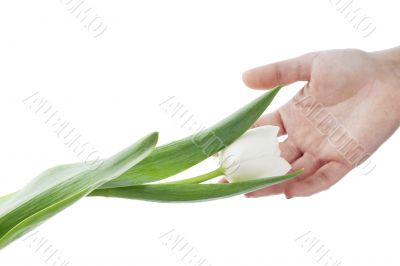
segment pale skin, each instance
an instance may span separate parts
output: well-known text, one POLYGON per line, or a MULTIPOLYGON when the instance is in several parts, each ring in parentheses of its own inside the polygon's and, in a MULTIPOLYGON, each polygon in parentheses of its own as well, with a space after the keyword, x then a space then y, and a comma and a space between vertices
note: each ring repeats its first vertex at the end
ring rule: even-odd
POLYGON ((313 122, 304 110, 305 106, 297 104, 302 99, 311 99, 322 108, 325 115, 330 114, 334 122, 325 132, 333 131, 334 127, 341 125, 354 142, 365 151, 366 155, 374 153, 400 126, 400 47, 371 53, 353 49, 315 52, 303 55, 299 57, 263 66, 248 71, 243 74, 243 79, 246 85, 255 89, 269 89, 281 84, 289 84, 299 81, 308 81, 307 85, 298 92, 296 96, 276 111, 263 116, 256 124, 257 127, 265 124, 280 126, 280 134, 287 135, 287 139, 280 145, 282 155, 292 166, 292 170, 304 169, 304 173, 293 180, 247 194, 248 197, 258 197, 279 194, 283 194, 288 198, 312 195, 327 189, 336 183, 354 168, 358 166, 360 162, 355 163, 347 158, 337 145, 332 144, 328 134, 323 134, 318 127, 318 123, 313 122))

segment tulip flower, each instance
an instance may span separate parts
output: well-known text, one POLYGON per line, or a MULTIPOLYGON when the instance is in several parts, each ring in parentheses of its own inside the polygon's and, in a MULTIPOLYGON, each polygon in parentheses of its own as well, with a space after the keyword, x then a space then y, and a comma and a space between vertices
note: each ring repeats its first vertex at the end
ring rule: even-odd
POLYGON ((156 147, 158 136, 157 131, 148 135, 122 151, 108 158, 102 160, 102 164, 97 169, 88 169, 84 163, 65 164, 53 167, 41 173, 23 188, 13 193, 0 197, 0 249, 4 247, 69 206, 86 196, 100 196, 164 202, 186 202, 218 199, 247 193, 268 186, 289 180, 300 174, 301 170, 283 176, 291 167, 285 160, 281 158, 277 139, 278 127, 267 126, 246 131, 259 117, 269 105, 282 86, 278 86, 248 104, 218 123, 189 137, 156 147), (177 174, 197 164, 220 151, 221 165, 215 170, 195 177, 172 182, 154 183, 177 174), (202 183, 221 175, 226 175, 229 181, 242 181, 234 183, 202 183), (236 167, 229 167, 229 158, 236 162, 236 167), (215 143, 215 139, 224 145, 208 145, 215 143))
POLYGON ((277 137, 280 127, 268 125, 251 129, 239 138, 232 144, 223 150, 219 155, 221 169, 225 175, 227 180, 231 182, 242 181, 277 176, 286 174, 291 169, 291 165, 286 160, 280 156, 281 152, 279 148, 279 143, 277 137))

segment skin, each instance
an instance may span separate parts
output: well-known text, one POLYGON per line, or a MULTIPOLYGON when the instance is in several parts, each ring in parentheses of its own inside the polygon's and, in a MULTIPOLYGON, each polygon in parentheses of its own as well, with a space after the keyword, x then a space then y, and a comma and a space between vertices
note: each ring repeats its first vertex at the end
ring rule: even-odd
POLYGON ((282 155, 292 166, 292 170, 304 169, 304 173, 300 176, 293 180, 247 194, 248 197, 257 197, 278 194, 285 194, 287 198, 303 196, 309 196, 327 189, 333 185, 377 150, 400 126, 400 47, 370 53, 352 49, 323 51, 306 54, 299 57, 263 66, 248 71, 243 74, 243 79, 246 85, 254 89, 269 89, 281 84, 290 84, 300 80, 309 82, 298 92, 296 96, 276 111, 262 117, 255 126, 270 124, 280 126, 280 135, 287 135, 287 139, 280 145, 282 155))

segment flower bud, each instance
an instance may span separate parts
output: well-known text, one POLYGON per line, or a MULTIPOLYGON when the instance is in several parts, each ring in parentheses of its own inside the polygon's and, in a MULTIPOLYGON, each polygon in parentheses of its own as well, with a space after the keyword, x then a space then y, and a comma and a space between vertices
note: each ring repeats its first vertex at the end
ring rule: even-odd
POLYGON ((284 175, 291 169, 291 165, 284 159, 280 156, 281 152, 279 148, 279 143, 277 137, 280 128, 276 126, 267 125, 255 128, 249 130, 228 147, 221 151, 219 155, 220 165, 228 181, 233 182, 249 180, 284 175))

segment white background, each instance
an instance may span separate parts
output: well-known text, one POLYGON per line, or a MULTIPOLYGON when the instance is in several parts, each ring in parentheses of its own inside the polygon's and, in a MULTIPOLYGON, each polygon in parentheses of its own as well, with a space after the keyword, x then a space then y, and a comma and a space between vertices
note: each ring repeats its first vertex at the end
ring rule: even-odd
MULTIPOLYGON (((376 31, 365 39, 328 0, 230 1, 155 0, 145 1, 86 1, 85 5, 92 8, 109 28, 97 39, 68 11, 64 1, 26 1, 3 1, 0 5, 0 112, 1 120, 0 157, 1 163, 0 194, 5 194, 21 187, 42 170, 57 164, 79 160, 38 116, 27 107, 22 100, 38 91, 104 156, 110 155, 151 131, 160 131, 160 143, 165 143, 193 133, 160 109, 159 103, 175 95, 195 117, 206 125, 211 125, 259 95, 242 84, 241 73, 248 68, 316 50, 351 47, 371 51, 398 45, 399 1, 362 1, 354 4, 374 20, 376 31)), ((372 158, 377 168, 367 176, 356 170, 328 191, 309 198, 286 199, 282 196, 254 199, 239 197, 205 203, 185 204, 161 204, 117 199, 85 198, 39 227, 37 233, 73 266, 94 265, 196 265, 181 259, 183 253, 172 249, 161 236, 172 230, 183 237, 196 254, 208 261, 202 265, 255 265, 324 265, 295 239, 308 232, 345 265, 400 265, 399 248, 399 195, 398 152, 400 137, 398 132, 380 148, 372 158)), ((62 265, 50 260, 29 241, 18 240, 0 252, 0 265, 62 265)), ((288 100, 303 84, 294 84, 281 92, 268 111, 273 110, 288 100)), ((192 169, 183 176, 207 171, 215 167, 216 162, 212 160, 192 169)))

